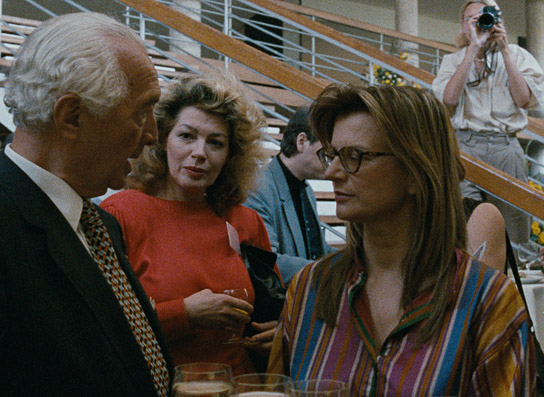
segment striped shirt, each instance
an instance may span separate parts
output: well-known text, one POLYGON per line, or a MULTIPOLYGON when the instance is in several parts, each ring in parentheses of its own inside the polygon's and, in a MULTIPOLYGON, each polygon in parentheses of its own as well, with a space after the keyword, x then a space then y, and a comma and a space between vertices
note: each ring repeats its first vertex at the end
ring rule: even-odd
POLYGON ((371 331, 365 326, 366 322, 357 314, 365 303, 360 293, 368 276, 354 267, 344 290, 338 312, 337 327, 331 328, 315 317, 316 290, 312 287, 311 276, 316 264, 309 265, 294 278, 289 287, 287 297, 273 345, 268 368, 269 372, 284 373, 296 380, 309 379, 333 379, 348 382, 353 396, 391 396, 472 395, 505 396, 534 395, 536 384, 536 367, 533 340, 529 331, 528 316, 515 285, 505 275, 485 266, 459 251, 457 272, 452 293, 452 308, 447 311, 438 338, 418 349, 414 348, 419 330, 429 316, 432 306, 431 294, 425 292, 404 312, 398 325, 385 340, 380 351, 376 351, 371 331))

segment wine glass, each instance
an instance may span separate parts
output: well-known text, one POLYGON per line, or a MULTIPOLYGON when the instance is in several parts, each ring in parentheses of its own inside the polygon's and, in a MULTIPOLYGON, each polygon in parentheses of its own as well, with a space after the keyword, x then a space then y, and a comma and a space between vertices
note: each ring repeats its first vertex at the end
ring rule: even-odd
POLYGON ((175 375, 172 388, 172 397, 187 397, 191 396, 210 397, 229 397, 234 395, 234 387, 231 368, 228 365, 216 363, 191 363, 179 365, 175 369, 175 375))
POLYGON ((347 384, 341 381, 324 379, 310 379, 306 380, 302 380, 294 382, 294 396, 299 397, 348 397, 348 389, 347 384))
POLYGON ((236 376, 234 379, 234 385, 236 392, 239 397, 278 397, 293 396, 293 384, 291 380, 288 376, 277 374, 255 373, 236 376))
POLYGON ((536 250, 534 245, 530 242, 528 243, 522 243, 518 244, 517 251, 518 258, 519 262, 519 267, 527 271, 531 271, 531 266, 535 263, 540 262, 540 257, 543 255, 537 250, 536 250))
MULTIPOLYGON (((236 298, 241 299, 249 303, 250 301, 248 290, 245 288, 240 288, 236 289, 227 289, 222 291, 222 293, 236 298)), ((225 344, 238 343, 243 340, 243 327, 240 331, 234 332, 231 338, 225 342, 225 344)), ((233 308, 233 310, 236 310, 244 314, 248 315, 248 312, 238 308, 233 308)))

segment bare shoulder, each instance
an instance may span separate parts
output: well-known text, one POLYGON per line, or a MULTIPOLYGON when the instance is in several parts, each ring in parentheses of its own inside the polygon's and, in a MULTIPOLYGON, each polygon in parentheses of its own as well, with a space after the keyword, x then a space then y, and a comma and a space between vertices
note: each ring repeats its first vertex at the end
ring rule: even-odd
POLYGON ((467 232, 467 250, 471 255, 481 246, 485 244, 485 249, 481 260, 486 264, 500 271, 504 270, 506 258, 506 238, 504 218, 496 206, 489 203, 482 203, 475 208, 469 218, 466 226, 467 232))
POLYGON ((467 228, 471 223, 475 226, 483 224, 486 225, 495 225, 504 229, 504 219, 497 207, 490 203, 485 202, 478 205, 473 211, 467 222, 467 228))

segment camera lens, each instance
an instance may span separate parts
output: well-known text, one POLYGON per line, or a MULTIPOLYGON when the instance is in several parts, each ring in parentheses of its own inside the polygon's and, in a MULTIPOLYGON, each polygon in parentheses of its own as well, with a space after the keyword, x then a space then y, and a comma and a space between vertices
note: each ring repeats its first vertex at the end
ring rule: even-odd
POLYGON ((495 18, 493 14, 489 13, 484 13, 479 17, 477 22, 479 27, 483 30, 487 30, 491 28, 492 28, 495 23, 495 18))

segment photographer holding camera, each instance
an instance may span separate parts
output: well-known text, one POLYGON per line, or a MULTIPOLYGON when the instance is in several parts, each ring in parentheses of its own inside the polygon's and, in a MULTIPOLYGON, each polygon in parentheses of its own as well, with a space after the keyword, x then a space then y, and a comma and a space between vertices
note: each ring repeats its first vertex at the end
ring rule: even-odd
MULTIPOLYGON (((472 1, 468 0, 461 9, 462 22, 461 32, 457 39, 457 45, 461 48, 458 52, 444 56, 439 72, 433 83, 432 88, 436 96, 453 109, 452 123, 455 129, 460 150, 498 169, 523 181, 528 182, 524 153, 515 135, 525 128, 528 122, 527 109, 536 108, 543 103, 544 79, 542 70, 533 56, 521 47, 513 44, 508 44, 506 30, 502 22, 502 13, 494 0, 472 1)), ((465 180, 461 185, 462 195, 478 200, 486 200, 496 205, 504 216, 508 234, 515 243, 523 243, 529 241, 530 219, 526 214, 493 197, 483 197, 480 191, 465 180)))

